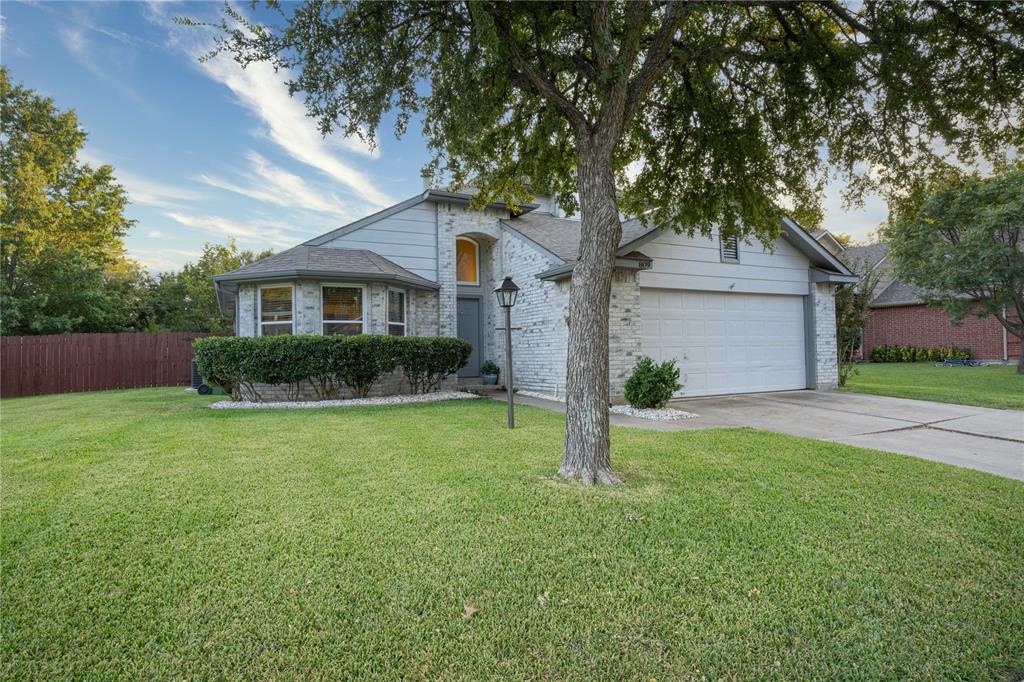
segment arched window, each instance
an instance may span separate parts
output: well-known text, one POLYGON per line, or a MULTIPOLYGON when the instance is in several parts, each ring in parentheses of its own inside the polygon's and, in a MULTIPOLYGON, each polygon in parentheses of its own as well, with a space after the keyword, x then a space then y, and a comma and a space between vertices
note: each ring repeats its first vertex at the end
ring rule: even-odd
POLYGON ((457 283, 463 285, 480 285, 479 258, 479 245, 473 240, 466 237, 458 237, 456 241, 456 259, 457 283))

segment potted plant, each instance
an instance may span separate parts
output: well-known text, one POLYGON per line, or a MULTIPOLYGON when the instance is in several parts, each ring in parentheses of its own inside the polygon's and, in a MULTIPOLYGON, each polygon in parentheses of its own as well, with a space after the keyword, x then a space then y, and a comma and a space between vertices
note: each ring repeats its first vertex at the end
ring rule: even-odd
POLYGON ((481 374, 484 385, 492 385, 496 384, 500 370, 496 363, 488 359, 481 367, 481 374))

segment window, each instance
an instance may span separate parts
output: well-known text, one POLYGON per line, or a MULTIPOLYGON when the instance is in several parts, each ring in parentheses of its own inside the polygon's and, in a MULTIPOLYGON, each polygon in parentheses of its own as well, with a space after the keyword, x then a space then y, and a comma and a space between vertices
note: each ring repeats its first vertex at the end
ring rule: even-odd
POLYGON ((734 237, 720 237, 721 249, 721 257, 722 261, 739 262, 739 250, 738 237, 732 236, 734 237))
POLYGON ((457 283, 465 285, 479 285, 479 248, 476 242, 468 238, 462 237, 456 239, 456 257, 457 283))
POLYGON ((363 293, 363 288, 359 286, 322 286, 322 316, 323 334, 333 334, 354 335, 363 333, 364 327, 363 312, 364 308, 363 293))
POLYGON ((406 294, 403 290, 388 289, 388 307, 387 312, 388 330, 388 334, 394 336, 406 336, 406 294))
POLYGON ((259 291, 260 331, 260 336, 287 335, 293 333, 293 290, 291 285, 285 286, 273 286, 261 287, 259 291))

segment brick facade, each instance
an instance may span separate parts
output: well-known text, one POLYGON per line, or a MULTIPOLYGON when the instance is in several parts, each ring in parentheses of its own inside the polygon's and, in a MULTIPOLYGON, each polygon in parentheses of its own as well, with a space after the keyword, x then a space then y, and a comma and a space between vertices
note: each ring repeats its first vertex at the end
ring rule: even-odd
MULTIPOLYGON (((971 349, 972 357, 984 360, 1004 360, 1003 328, 994 317, 980 318, 970 314, 960 325, 952 325, 944 309, 923 305, 908 305, 877 308, 872 311, 864 332, 865 355, 869 357, 872 348, 879 345, 905 345, 929 348, 934 347, 963 346, 971 349)), ((1007 334, 1008 354, 1010 361, 1018 357, 1020 350, 1020 338, 1007 334)))
POLYGON ((835 284, 820 282, 810 284, 810 294, 813 319, 812 329, 814 336, 812 343, 815 380, 814 387, 820 390, 834 390, 838 385, 838 355, 836 335, 835 295, 835 284))

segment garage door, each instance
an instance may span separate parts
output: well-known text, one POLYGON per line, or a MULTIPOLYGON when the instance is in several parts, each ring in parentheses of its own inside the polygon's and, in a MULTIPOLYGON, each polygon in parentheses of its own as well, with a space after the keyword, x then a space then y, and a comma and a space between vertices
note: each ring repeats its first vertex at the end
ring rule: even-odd
POLYGON ((641 289, 643 352, 659 361, 676 358, 681 369, 684 397, 797 389, 806 388, 803 298, 798 296, 740 294, 653 289, 641 289))

